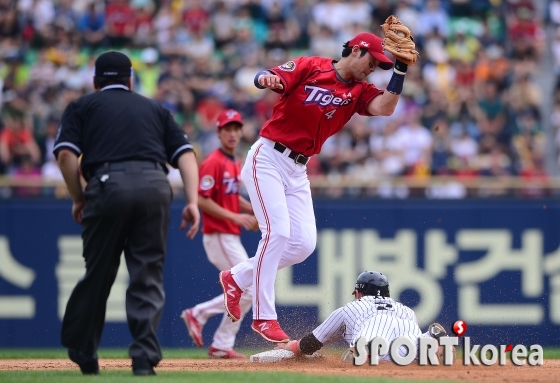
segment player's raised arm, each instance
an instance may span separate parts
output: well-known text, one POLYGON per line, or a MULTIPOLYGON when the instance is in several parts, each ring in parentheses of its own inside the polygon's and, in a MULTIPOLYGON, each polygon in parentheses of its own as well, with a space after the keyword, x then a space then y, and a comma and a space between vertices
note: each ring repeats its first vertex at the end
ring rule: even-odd
POLYGON ((367 109, 368 113, 375 116, 389 116, 393 114, 403 89, 404 79, 408 66, 398 60, 396 60, 392 77, 384 93, 372 99, 369 103, 367 109))
POLYGON ((418 57, 418 53, 415 49, 415 44, 409 29, 400 22, 398 18, 394 16, 390 16, 382 26, 385 37, 383 41, 383 48, 391 53, 396 58, 393 75, 384 93, 380 96, 376 97, 370 101, 367 110, 371 115, 386 116, 392 115, 395 109, 403 89, 404 79, 409 65, 414 65, 418 57))

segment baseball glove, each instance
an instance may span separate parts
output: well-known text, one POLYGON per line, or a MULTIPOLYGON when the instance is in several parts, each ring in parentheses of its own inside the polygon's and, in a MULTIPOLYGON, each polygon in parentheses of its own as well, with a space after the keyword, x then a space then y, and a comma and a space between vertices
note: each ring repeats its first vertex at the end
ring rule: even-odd
POLYGON ((413 37, 411 35, 409 28, 402 24, 397 16, 391 15, 386 19, 385 23, 381 26, 385 37, 383 41, 384 49, 392 54, 395 58, 409 66, 414 65, 420 54, 415 49, 415 45, 413 37))

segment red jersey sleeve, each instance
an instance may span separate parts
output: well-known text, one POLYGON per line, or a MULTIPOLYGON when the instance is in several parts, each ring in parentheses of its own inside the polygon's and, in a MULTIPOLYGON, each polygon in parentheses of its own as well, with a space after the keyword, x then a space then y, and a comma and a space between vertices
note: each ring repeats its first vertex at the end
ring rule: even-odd
POLYGON ((310 73, 316 69, 316 64, 313 57, 305 57, 305 56, 287 62, 274 68, 267 70, 280 77, 283 85, 284 89, 277 93, 289 93, 301 82, 309 78, 310 73))
POLYGON ((376 97, 384 93, 384 91, 377 88, 372 84, 364 83, 364 88, 357 102, 356 109, 356 113, 365 116, 372 116, 367 110, 369 103, 376 97))
POLYGON ((217 161, 204 161, 199 170, 199 185, 198 192, 199 196, 202 196, 208 198, 212 198, 217 192, 217 185, 221 185, 221 175, 218 168, 219 168, 217 161))

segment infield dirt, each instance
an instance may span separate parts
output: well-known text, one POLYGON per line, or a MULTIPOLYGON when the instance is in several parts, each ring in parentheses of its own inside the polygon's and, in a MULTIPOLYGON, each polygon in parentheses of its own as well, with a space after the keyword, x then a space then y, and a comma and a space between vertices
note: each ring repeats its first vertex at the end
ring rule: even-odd
MULTIPOLYGON (((386 377, 405 379, 434 380, 453 380, 465 382, 476 382, 541 383, 558 382, 560 374, 560 360, 545 360, 543 366, 515 366, 510 364, 505 366, 463 366, 458 360, 454 366, 420 366, 416 365, 400 366, 389 363, 377 366, 364 365, 359 367, 341 361, 332 355, 321 358, 300 360, 289 360, 276 363, 251 363, 247 360, 170 359, 164 360, 157 366, 156 371, 286 371, 322 375, 336 375, 386 377)), ((68 370, 77 369, 76 365, 69 360, 59 359, 0 359, 0 370, 68 370)), ((100 370, 130 369, 131 362, 127 359, 100 359, 100 370)))

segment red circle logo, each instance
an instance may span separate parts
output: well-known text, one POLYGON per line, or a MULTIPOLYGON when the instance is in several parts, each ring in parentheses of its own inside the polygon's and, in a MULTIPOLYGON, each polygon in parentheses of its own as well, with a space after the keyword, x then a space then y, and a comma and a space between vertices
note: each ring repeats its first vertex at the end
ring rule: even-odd
POLYGON ((468 327, 466 322, 465 322, 461 320, 458 320, 454 323, 452 328, 454 333, 458 336, 463 336, 466 332, 468 327))

